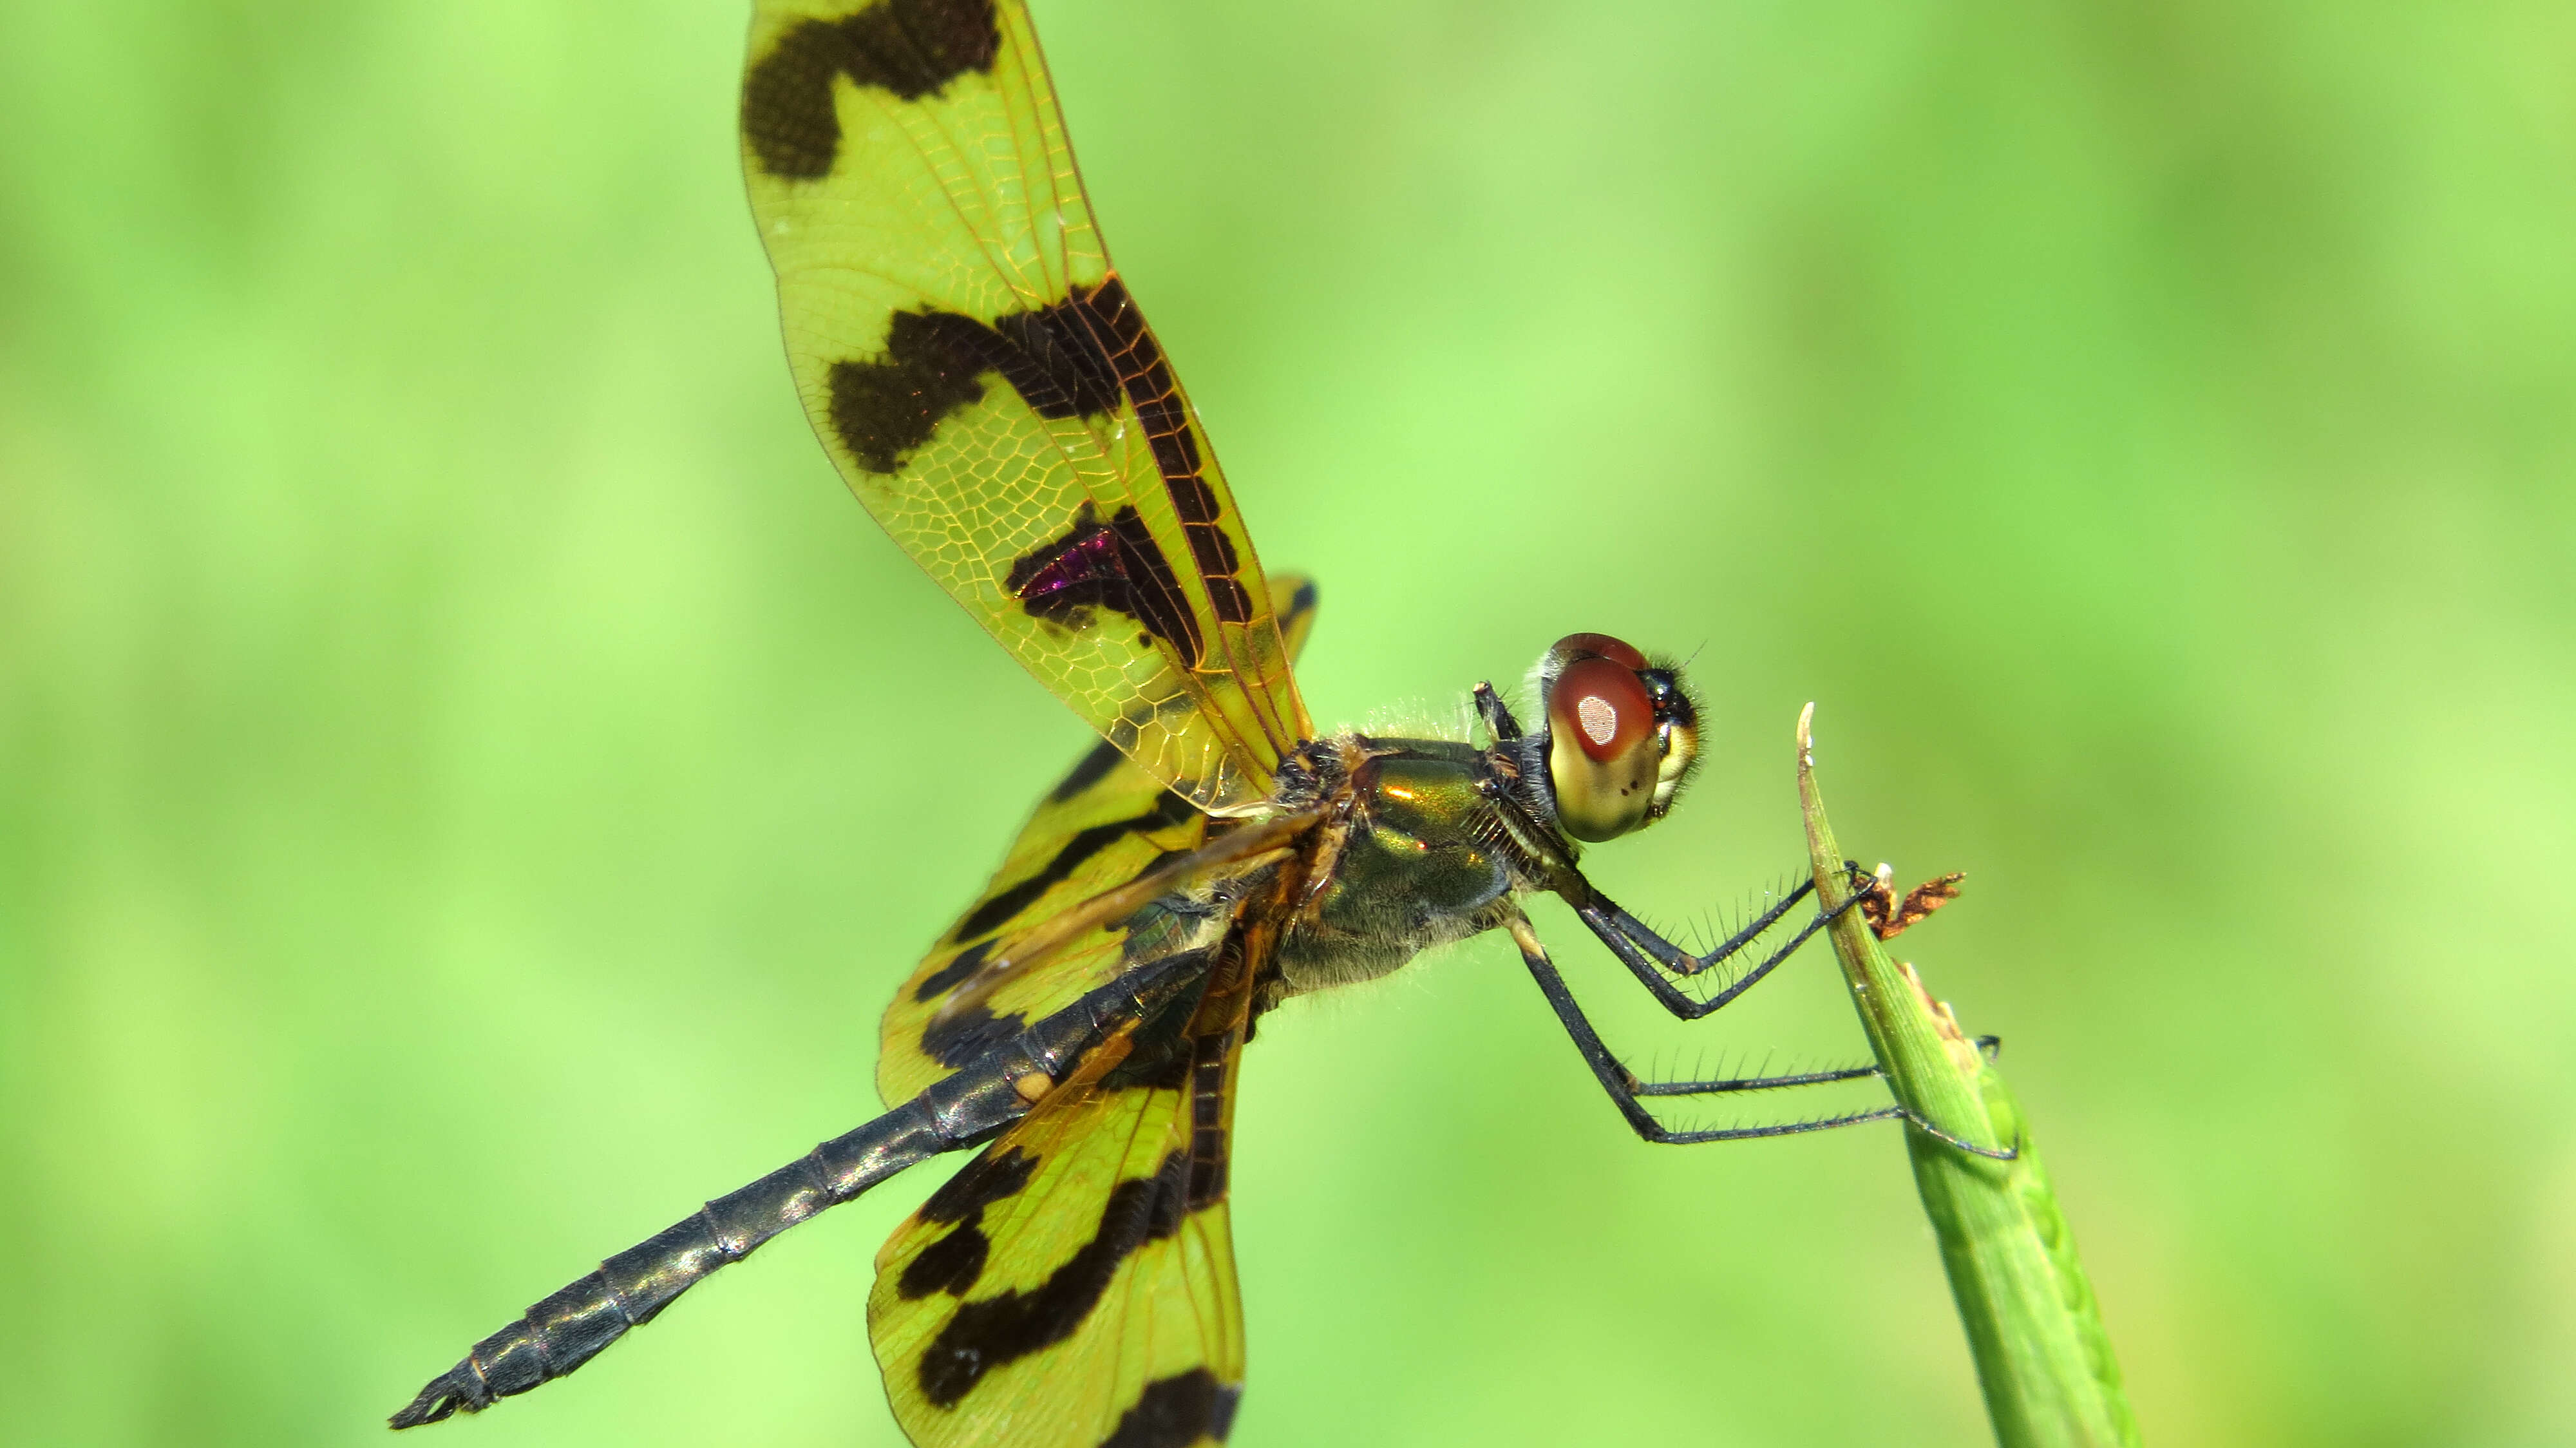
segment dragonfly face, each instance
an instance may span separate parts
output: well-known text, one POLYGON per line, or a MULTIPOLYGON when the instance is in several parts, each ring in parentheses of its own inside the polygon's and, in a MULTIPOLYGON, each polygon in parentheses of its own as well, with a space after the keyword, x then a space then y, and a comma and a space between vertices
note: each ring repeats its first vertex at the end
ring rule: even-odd
POLYGON ((1805 1130, 1894 1114, 1894 1108, 1786 1125, 1670 1131, 1639 1097, 1796 1086, 1867 1071, 1647 1085, 1612 1057, 1567 990, 1517 901, 1535 891, 1559 894, 1661 1004, 1687 1020, 1715 1011, 1777 964, 1822 921, 1712 995, 1680 987, 1784 918, 1804 886, 1705 955, 1680 950, 1608 900, 1579 871, 1580 844, 1638 831, 1670 810, 1698 758, 1698 711, 1674 670, 1603 634, 1561 639, 1534 671, 1540 712, 1526 731, 1488 686, 1475 694, 1487 741, 1316 736, 1290 670, 1315 613, 1312 585, 1265 574, 1211 444, 1097 231, 1023 0, 756 0, 741 120, 747 189, 776 274, 790 367, 821 446, 857 498, 943 588, 1102 737, 1037 807, 990 882, 896 991, 883 1017, 877 1083, 890 1111, 609 1259, 482 1342, 392 1418, 398 1428, 434 1421, 563 1376, 712 1272, 786 1229, 935 1154, 982 1149, 885 1244, 868 1306, 869 1333, 897 1421, 921 1448, 1182 1448, 1226 1437, 1245 1375, 1226 1186, 1236 1062, 1259 1012, 1291 996, 1392 972, 1427 946, 1501 928, 1627 1124, 1648 1141, 1679 1143, 1805 1130))
POLYGON ((1645 827, 1667 813, 1699 763, 1698 709, 1674 665, 1650 662, 1624 640, 1585 632, 1558 641, 1534 671, 1550 736, 1545 758, 1555 821, 1574 839, 1599 842, 1645 827))

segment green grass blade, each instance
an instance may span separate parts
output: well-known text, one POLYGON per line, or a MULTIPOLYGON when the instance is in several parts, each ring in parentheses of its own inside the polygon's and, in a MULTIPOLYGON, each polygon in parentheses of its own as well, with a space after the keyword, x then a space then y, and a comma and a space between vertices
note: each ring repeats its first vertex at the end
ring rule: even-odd
MULTIPOLYGON (((1946 1005, 1934 1001, 1911 967, 1894 962, 1857 908, 1842 914, 1830 932, 1857 1010, 1897 1101, 1945 1133, 1982 1146, 2019 1149, 2010 1162, 1982 1158, 1913 1128, 1905 1133, 1921 1201, 1934 1228, 1998 1442, 2006 1448, 2093 1448, 2141 1442, 2099 1310, 2025 1119, 2002 1077, 1962 1031, 1946 1005)), ((1854 893, 1814 781, 1809 706, 1798 727, 1798 782, 1817 887, 1824 909, 1837 909, 1854 893)))

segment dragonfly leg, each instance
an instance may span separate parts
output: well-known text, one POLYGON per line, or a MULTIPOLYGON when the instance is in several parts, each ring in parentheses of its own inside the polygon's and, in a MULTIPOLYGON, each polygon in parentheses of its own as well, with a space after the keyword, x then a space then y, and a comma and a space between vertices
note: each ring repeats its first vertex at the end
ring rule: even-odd
POLYGON ((1693 1094, 1692 1086, 1707 1091, 1760 1090, 1877 1076, 1877 1067, 1847 1068, 1797 1077, 1751 1078, 1725 1082, 1680 1083, 1659 1087, 1641 1081, 1612 1055, 1573 997, 1525 916, 1516 916, 1506 924, 1532 976, 1598 1082, 1629 1125, 1644 1141, 1660 1144, 1688 1144, 1789 1135, 1909 1116, 1902 1107, 1891 1105, 1814 1120, 1680 1131, 1664 1126, 1642 1105, 1642 1096, 1693 1094))
POLYGON ((1884 1068, 1874 1064, 1772 1076, 1753 1076, 1690 1081, 1651 1082, 1629 1075, 1629 1084, 1634 1094, 1641 1097, 1686 1096, 1759 1091, 1863 1079, 1884 1078, 1884 1068))
POLYGON ((1819 913, 1801 925, 1789 941, 1768 954, 1716 993, 1702 999, 1680 989, 1669 977, 1696 975, 1736 956, 1782 920, 1815 890, 1812 882, 1803 882, 1708 952, 1692 953, 1666 939, 1583 881, 1580 898, 1570 893, 1567 897, 1587 926, 1671 1014, 1683 1020, 1698 1020, 1726 1006, 1782 964, 1819 931, 1862 898, 1856 894, 1831 914, 1819 913))
POLYGON ((1642 1082, 1611 1054, 1571 994, 1525 916, 1516 914, 1506 924, 1532 975, 1601 1086, 1633 1130, 1645 1141, 1658 1144, 1687 1144, 1793 1135, 1885 1120, 1904 1120, 1913 1128, 1967 1153, 1998 1160, 2014 1160, 2018 1150, 1990 1148, 1959 1138, 1896 1104, 1803 1121, 1691 1130, 1668 1129, 1643 1107, 1640 1097, 1772 1089, 1881 1076, 1876 1066, 1844 1068, 1793 1076, 1740 1078, 1712 1082, 1655 1084, 1642 1082))
POLYGON ((1523 732, 1515 717, 1487 681, 1478 683, 1473 692, 1474 707, 1480 719, 1486 726, 1496 745, 1519 742, 1523 732))

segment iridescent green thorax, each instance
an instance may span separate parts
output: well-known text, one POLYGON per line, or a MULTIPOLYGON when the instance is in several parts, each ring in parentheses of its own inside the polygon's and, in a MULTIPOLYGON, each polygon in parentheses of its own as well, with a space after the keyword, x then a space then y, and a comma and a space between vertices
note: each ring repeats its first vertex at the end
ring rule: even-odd
POLYGON ((1309 746, 1300 759, 1306 774, 1282 782, 1329 811, 1318 835, 1306 904, 1282 942, 1271 1000, 1385 975, 1423 949, 1497 927, 1509 916, 1511 895, 1540 886, 1559 852, 1533 834, 1509 803, 1511 767, 1488 751, 1460 741, 1379 738, 1350 734, 1309 746))

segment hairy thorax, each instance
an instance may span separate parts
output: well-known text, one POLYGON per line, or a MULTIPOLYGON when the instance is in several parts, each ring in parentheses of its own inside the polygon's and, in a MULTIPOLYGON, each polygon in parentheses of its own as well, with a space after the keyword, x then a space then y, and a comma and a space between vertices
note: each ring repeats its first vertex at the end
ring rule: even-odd
POLYGON ((1421 950, 1495 928, 1509 916, 1511 895, 1539 887, 1540 856, 1498 805, 1508 788, 1507 765, 1466 742, 1343 735, 1309 745, 1282 773, 1281 802, 1327 810, 1310 848, 1303 901, 1281 943, 1265 1002, 1382 976, 1400 967, 1421 950))

